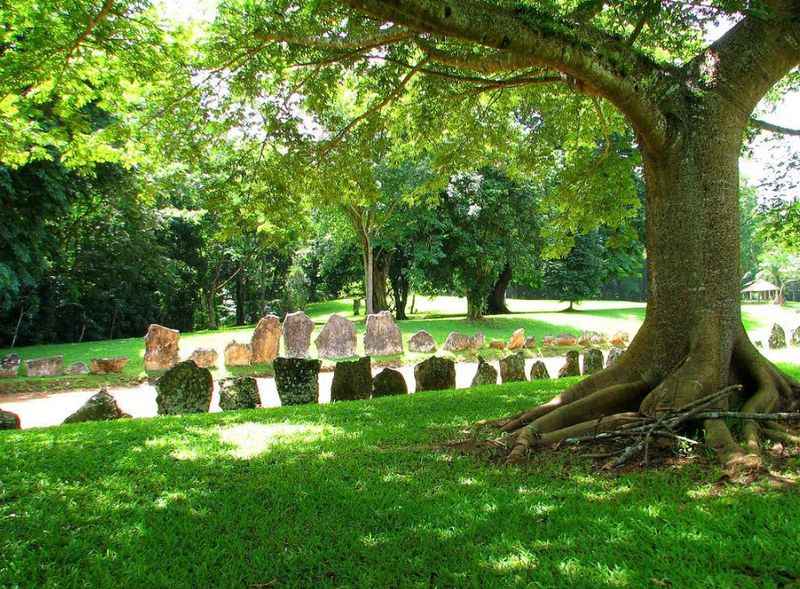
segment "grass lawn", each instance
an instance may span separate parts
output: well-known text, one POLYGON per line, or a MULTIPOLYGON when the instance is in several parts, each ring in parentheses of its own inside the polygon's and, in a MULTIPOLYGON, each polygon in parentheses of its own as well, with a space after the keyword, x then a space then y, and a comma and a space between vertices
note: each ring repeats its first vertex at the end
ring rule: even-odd
MULTIPOLYGON (((488 338, 507 339, 516 328, 524 327, 527 335, 536 336, 539 341, 546 335, 569 333, 577 335, 586 330, 605 332, 610 335, 617 331, 626 331, 632 336, 638 329, 644 317, 645 304, 620 301, 591 301, 580 304, 577 312, 562 312, 566 305, 557 301, 509 300, 512 315, 490 316, 478 323, 465 320, 466 300, 458 297, 417 297, 415 314, 399 324, 405 340, 422 328, 429 331, 440 346, 452 330, 472 335, 481 330, 488 338)), ((130 361, 121 375, 88 375, 51 378, 32 378, 0 379, 0 393, 61 389, 98 388, 103 382, 117 385, 137 382, 146 377, 143 365, 144 345, 141 337, 93 342, 22 347, 15 350, 25 359, 63 354, 66 365, 78 361, 88 362, 95 357, 128 356, 130 361)), ((233 340, 243 343, 250 341, 253 326, 181 334, 181 357, 188 357, 194 349, 201 347, 217 349, 221 364, 215 371, 215 377, 220 378, 230 374, 271 374, 271 366, 267 364, 229 370, 221 365, 225 345, 233 340)), ((800 321, 796 305, 778 308, 772 305, 749 305, 742 309, 746 327, 763 339, 762 333, 776 320, 788 327, 795 327, 800 321)), ((364 333, 363 316, 353 318, 351 301, 346 299, 310 304, 306 311, 318 326, 312 336, 312 354, 316 354, 313 341, 331 314, 338 313, 356 322, 357 332, 364 333)), ((426 356, 407 353, 402 357, 393 360, 415 364, 426 356)), ((489 358, 497 351, 483 350, 483 354, 489 358)), ((0 349, 0 356, 10 353, 9 349, 0 349)), ((363 354, 362 341, 359 337, 359 352, 363 354)), ((563 350, 554 349, 549 352, 561 354, 563 350)))
MULTIPOLYGON (((524 467, 497 467, 473 457, 441 452, 436 445, 478 419, 497 417, 546 399, 570 381, 544 381, 335 404, 84 424, 0 433, 0 587, 628 587, 787 587, 800 580, 800 496, 792 488, 715 486, 719 473, 690 463, 682 467, 618 475, 598 474, 583 463, 548 455, 524 467)), ((795 453, 782 467, 796 476, 800 461, 795 453)))

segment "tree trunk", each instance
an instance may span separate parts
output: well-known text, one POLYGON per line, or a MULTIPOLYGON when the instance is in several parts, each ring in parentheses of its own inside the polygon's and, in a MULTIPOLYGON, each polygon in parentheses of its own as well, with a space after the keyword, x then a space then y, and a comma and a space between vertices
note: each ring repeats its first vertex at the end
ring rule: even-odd
POLYGON ((491 315, 498 314, 509 314, 510 312, 506 303, 506 292, 513 276, 512 268, 507 263, 494 285, 491 292, 487 298, 486 309, 487 314, 491 315))
POLYGON ((236 323, 237 326, 245 325, 246 321, 246 287, 244 279, 243 272, 239 272, 236 277, 235 291, 236 323))
POLYGON ((389 258, 387 254, 380 249, 373 257, 372 276, 373 300, 373 312, 376 313, 381 311, 388 310, 387 281, 389 258))
POLYGON ((467 319, 471 321, 475 321, 483 319, 482 299, 468 294, 467 297, 467 319))
POLYGON ((371 244, 368 237, 364 236, 362 241, 363 245, 364 274, 365 298, 365 306, 366 304, 365 314, 368 315, 373 314, 374 310, 373 295, 373 252, 371 244))
MULTIPOLYGON (((681 407, 735 382, 747 386, 743 410, 767 411, 795 403, 794 383, 760 355, 748 338, 741 323, 739 292, 738 158, 745 123, 733 114, 694 112, 685 127, 674 131, 681 139, 663 154, 642 153, 648 197, 646 203, 648 302, 644 323, 629 347, 615 366, 590 376, 542 406, 515 417, 502 425, 505 431, 514 432, 516 443, 509 459, 518 460, 546 432, 548 439, 559 438, 557 431, 601 416, 632 411, 654 416, 681 407), (620 390, 625 382, 631 386, 620 390)), ((746 424, 743 431, 749 453, 743 452, 722 420, 709 420, 704 423, 707 443, 716 450, 724 461, 752 464, 757 453, 759 426, 746 424)))
POLYGON ((212 289, 205 294, 205 299, 207 318, 207 328, 211 330, 216 330, 218 327, 215 299, 215 291, 212 289))

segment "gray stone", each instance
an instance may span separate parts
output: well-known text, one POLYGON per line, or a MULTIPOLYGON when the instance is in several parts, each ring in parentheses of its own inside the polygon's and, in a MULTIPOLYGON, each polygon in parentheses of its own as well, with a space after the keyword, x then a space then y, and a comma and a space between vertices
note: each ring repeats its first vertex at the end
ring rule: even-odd
POLYGON ((422 330, 412 335, 408 342, 409 352, 426 353, 432 353, 436 351, 437 347, 434 339, 429 332, 422 330))
POLYGON ((372 393, 372 386, 371 363, 370 357, 366 356, 353 361, 341 361, 336 364, 331 387, 331 402, 339 401, 369 399, 372 393))
POLYGON ((609 351, 606 361, 606 368, 610 367, 616 364, 624 353, 624 349, 620 347, 612 347, 609 351))
POLYGON ((90 372, 93 374, 102 374, 121 373, 124 367, 129 361, 128 357, 122 356, 117 357, 107 358, 95 358, 90 360, 90 372))
POLYGON ((778 324, 776 323, 772 325, 772 326, 768 341, 768 345, 770 349, 780 349, 786 347, 786 338, 784 329, 778 324))
POLYGON ((408 393, 407 385, 403 376, 399 371, 389 368, 385 368, 372 379, 372 393, 373 397, 389 396, 394 395, 404 395, 408 393))
POLYGON ((472 338, 464 334, 456 332, 450 332, 448 335, 443 345, 443 351, 452 352, 462 352, 472 348, 472 338))
POLYGON ((455 389, 456 372, 454 361, 444 358, 433 356, 415 366, 414 371, 416 386, 416 392, 450 389, 455 389))
POLYGON ((130 416, 121 410, 113 396, 103 387, 100 391, 87 400, 85 404, 74 413, 65 419, 64 424, 91 421, 97 421, 114 420, 122 418, 130 418, 130 416))
POLYGON ((479 361, 476 373, 471 383, 471 387, 492 384, 497 384, 498 373, 496 369, 490 364, 486 362, 483 357, 478 356, 479 361))
POLYGON ((179 359, 179 342, 180 332, 157 324, 151 324, 144 338, 145 342, 145 348, 144 363, 146 371, 156 371, 168 369, 175 365, 179 359))
POLYGON ((82 362, 74 362, 68 366, 65 372, 70 375, 76 375, 89 374, 90 370, 89 366, 82 362))
POLYGON ((271 362, 278 356, 280 349, 280 340, 282 332, 281 322, 278 316, 271 314, 260 319, 254 331, 251 339, 252 357, 252 363, 267 363, 271 362))
POLYGON ((14 413, 4 410, 0 410, 0 430, 20 429, 21 425, 19 416, 14 413))
POLYGON ((0 378, 12 378, 17 376, 19 368, 21 364, 21 360, 19 355, 13 353, 4 357, 0 361, 0 378))
POLYGON ((205 368, 209 368, 216 367, 218 359, 218 353, 215 349, 199 348, 193 351, 189 359, 195 362, 198 367, 205 368))
POLYGON ((531 366, 530 377, 531 380, 536 380, 549 379, 550 375, 548 370, 545 364, 542 360, 538 360, 531 366))
POLYGON ((508 350, 517 350, 523 348, 525 345, 525 330, 522 328, 518 328, 520 329, 515 330, 509 340, 507 347, 508 350))
POLYGON ((604 360, 602 351, 597 348, 589 348, 584 353, 582 361, 582 371, 584 375, 590 375, 603 369, 604 360))
POLYGON ((370 356, 380 356, 402 354, 403 350, 402 335, 393 318, 389 311, 382 311, 377 314, 368 315, 366 321, 366 331, 364 335, 364 343, 365 353, 370 356))
POLYGON ((513 382, 527 381, 525 371, 525 358, 523 354, 519 352, 499 359, 501 383, 513 382))
POLYGON ((318 355, 321 358, 348 358, 356 355, 356 333, 355 328, 352 322, 337 314, 332 314, 320 332, 315 341, 318 355))
POLYGON ((477 332, 471 339, 471 349, 476 350, 483 348, 485 344, 485 335, 481 332, 477 332))
POLYGON ((60 376, 64 374, 64 363, 63 356, 57 356, 53 357, 26 360, 26 368, 27 376, 31 377, 46 376, 60 376))
POLYGON ((302 311, 287 314, 283 323, 283 330, 285 353, 288 358, 307 358, 310 345, 311 337, 314 327, 313 321, 302 311))
POLYGON ((260 405, 260 397, 256 379, 252 377, 225 378, 219 382, 220 390, 220 398, 219 402, 220 408, 224 411, 255 408, 260 405))
POLYGON ((208 369, 199 367, 191 360, 178 363, 164 373, 158 380, 156 384, 157 397, 156 395, 157 411, 159 415, 170 415, 190 413, 201 413, 208 412, 211 401, 213 388, 213 377, 208 369))
POLYGON ((527 349, 536 349, 537 347, 537 341, 535 337, 534 336, 530 336, 525 338, 525 342, 524 347, 527 349))
POLYGON ((566 363, 560 368, 558 376, 560 378, 580 375, 579 354, 576 350, 572 350, 566 353, 566 363))
POLYGON ((319 384, 318 377, 320 366, 320 361, 316 359, 292 358, 277 357, 274 362, 275 380, 277 389, 282 405, 291 405, 317 403, 319 395, 319 384))
POLYGON ((224 352, 224 361, 226 366, 249 366, 252 361, 252 349, 250 344, 243 344, 233 341, 226 345, 224 352))

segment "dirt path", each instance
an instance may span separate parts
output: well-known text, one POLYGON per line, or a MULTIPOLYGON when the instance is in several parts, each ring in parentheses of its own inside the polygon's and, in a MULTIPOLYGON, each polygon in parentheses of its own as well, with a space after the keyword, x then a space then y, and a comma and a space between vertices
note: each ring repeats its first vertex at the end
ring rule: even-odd
MULTIPOLYGON (((97 390, 81 390, 77 391, 44 393, 23 393, 0 397, 0 408, 13 412, 20 416, 22 428, 27 428, 57 425, 83 405, 97 390)), ((114 396, 122 410, 135 417, 151 417, 156 415, 156 391, 153 385, 143 384, 136 387, 112 388, 108 391, 114 396)), ((273 378, 259 378, 257 381, 263 407, 277 407, 281 405, 273 378)), ((477 363, 456 363, 456 388, 468 388, 477 368, 477 363)), ((330 390, 333 376, 333 372, 322 372, 320 376, 320 403, 330 403, 330 390)), ((409 391, 413 392, 415 388, 413 366, 409 365, 398 368, 405 378, 409 391)), ((551 376, 555 376, 564 361, 563 357, 544 358, 551 376)), ((215 382, 210 412, 220 412, 219 403, 218 388, 215 382)), ((527 359, 525 372, 529 374, 533 359, 527 359)), ((383 368, 373 367, 373 374, 377 374, 383 368)), ((493 360, 492 364, 497 368, 497 362, 493 360)))

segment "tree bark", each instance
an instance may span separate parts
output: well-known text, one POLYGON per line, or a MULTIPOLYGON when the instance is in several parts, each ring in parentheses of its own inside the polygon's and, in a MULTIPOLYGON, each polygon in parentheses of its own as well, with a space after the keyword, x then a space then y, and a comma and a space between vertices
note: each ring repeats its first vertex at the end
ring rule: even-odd
POLYGON ((506 292, 513 276, 513 272, 511 266, 507 264, 499 276, 487 298, 486 309, 486 313, 490 315, 501 314, 509 314, 510 312, 506 303, 506 292))
POLYGON ((483 319, 483 312, 482 305, 483 301, 479 298, 468 294, 467 297, 467 319, 471 321, 475 321, 483 319))
POLYGON ((387 283, 388 266, 389 260, 388 256, 384 251, 379 249, 373 258, 372 277, 373 299, 373 312, 376 313, 381 311, 388 310, 387 283))
POLYGON ((366 307, 365 314, 369 315, 374 313, 373 282, 373 250, 368 236, 364 235, 362 239, 363 243, 363 247, 365 293, 365 303, 366 307))

